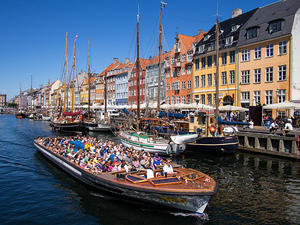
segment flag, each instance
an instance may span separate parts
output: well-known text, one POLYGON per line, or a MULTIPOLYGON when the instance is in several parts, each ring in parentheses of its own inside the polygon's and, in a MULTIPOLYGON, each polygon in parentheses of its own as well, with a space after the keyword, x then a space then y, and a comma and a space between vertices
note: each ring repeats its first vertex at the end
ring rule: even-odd
POLYGON ((78 34, 76 35, 74 40, 76 40, 78 38, 78 34))

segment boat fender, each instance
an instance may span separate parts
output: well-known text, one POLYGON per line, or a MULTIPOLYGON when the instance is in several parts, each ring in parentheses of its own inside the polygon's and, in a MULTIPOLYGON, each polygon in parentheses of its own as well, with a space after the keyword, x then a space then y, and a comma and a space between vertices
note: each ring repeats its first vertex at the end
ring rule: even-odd
POLYGON ((215 134, 214 133, 216 129, 216 126, 214 124, 210 124, 209 127, 209 131, 210 129, 211 134, 215 134))

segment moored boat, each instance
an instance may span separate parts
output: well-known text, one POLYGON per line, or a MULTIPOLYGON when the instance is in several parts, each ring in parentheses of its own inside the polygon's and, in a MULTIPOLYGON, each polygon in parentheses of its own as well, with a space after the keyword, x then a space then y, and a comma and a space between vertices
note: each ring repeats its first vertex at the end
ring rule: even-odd
POLYGON ((185 150, 186 147, 185 144, 177 144, 173 142, 171 141, 173 140, 167 140, 163 138, 149 135, 144 132, 126 131, 120 131, 119 134, 120 139, 122 144, 127 147, 131 148, 132 147, 136 150, 143 150, 152 153, 156 153, 164 155, 178 155, 182 154, 185 150))
MULTIPOLYGON (((34 144, 41 153, 51 161, 69 174, 83 182, 100 190, 102 190, 127 198, 162 206, 164 207, 196 213, 203 213, 211 196, 215 194, 217 186, 215 181, 207 175, 199 171, 182 167, 178 165, 173 165, 174 169, 175 175, 166 177, 164 176, 147 179, 146 180, 145 171, 128 172, 123 171, 95 173, 81 167, 67 158, 53 151, 50 147, 46 147, 41 139, 37 138, 34 142, 34 144)), ((155 172, 161 172, 162 168, 158 168, 155 172)))
POLYGON ((26 118, 26 117, 25 113, 21 112, 19 112, 15 114, 16 118, 20 119, 25 118, 26 118))

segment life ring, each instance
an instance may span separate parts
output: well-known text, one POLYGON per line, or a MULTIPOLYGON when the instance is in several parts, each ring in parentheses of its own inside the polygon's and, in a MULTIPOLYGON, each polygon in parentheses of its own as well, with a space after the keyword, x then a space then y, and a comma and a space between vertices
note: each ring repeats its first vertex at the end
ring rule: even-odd
POLYGON ((216 129, 216 126, 213 124, 210 124, 209 127, 209 129, 212 135, 215 131, 216 129))

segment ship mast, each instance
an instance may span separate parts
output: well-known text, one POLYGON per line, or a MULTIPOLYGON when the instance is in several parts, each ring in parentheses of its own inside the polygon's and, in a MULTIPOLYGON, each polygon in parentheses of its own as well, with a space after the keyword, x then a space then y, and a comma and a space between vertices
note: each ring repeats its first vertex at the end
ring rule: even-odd
POLYGON ((74 41, 74 48, 73 63, 73 70, 72 85, 72 93, 71 106, 71 110, 73 113, 74 101, 74 81, 75 65, 75 58, 76 44, 76 40, 78 36, 79 35, 76 35, 74 41))
POLYGON ((160 108, 160 97, 161 81, 161 60, 162 44, 162 14, 162 10, 164 7, 166 3, 162 1, 161 0, 160 9, 160 18, 159 35, 159 53, 158 64, 159 68, 158 75, 158 88, 157 105, 157 111, 159 114, 160 108))
POLYGON ((138 121, 140 117, 140 70, 139 53, 139 14, 138 12, 137 19, 137 52, 136 65, 137 81, 137 128, 139 131, 139 126, 138 121))
POLYGON ((90 39, 88 39, 88 119, 90 119, 90 39))
POLYGON ((105 120, 107 120, 107 116, 108 118, 107 113, 107 72, 105 67, 104 83, 104 99, 105 103, 104 101, 105 107, 104 112, 105 120))
POLYGON ((215 103, 216 109, 215 113, 216 125, 216 135, 218 132, 218 126, 219 108, 219 20, 217 15, 216 26, 216 44, 215 42, 216 48, 216 82, 216 96, 215 103))
POLYGON ((64 111, 63 109, 64 113, 66 109, 66 82, 67 66, 67 31, 66 33, 66 37, 65 52, 65 66, 64 81, 64 111))
POLYGON ((30 90, 31 96, 31 112, 33 112, 33 101, 32 88, 32 74, 31 77, 31 86, 30 90))

